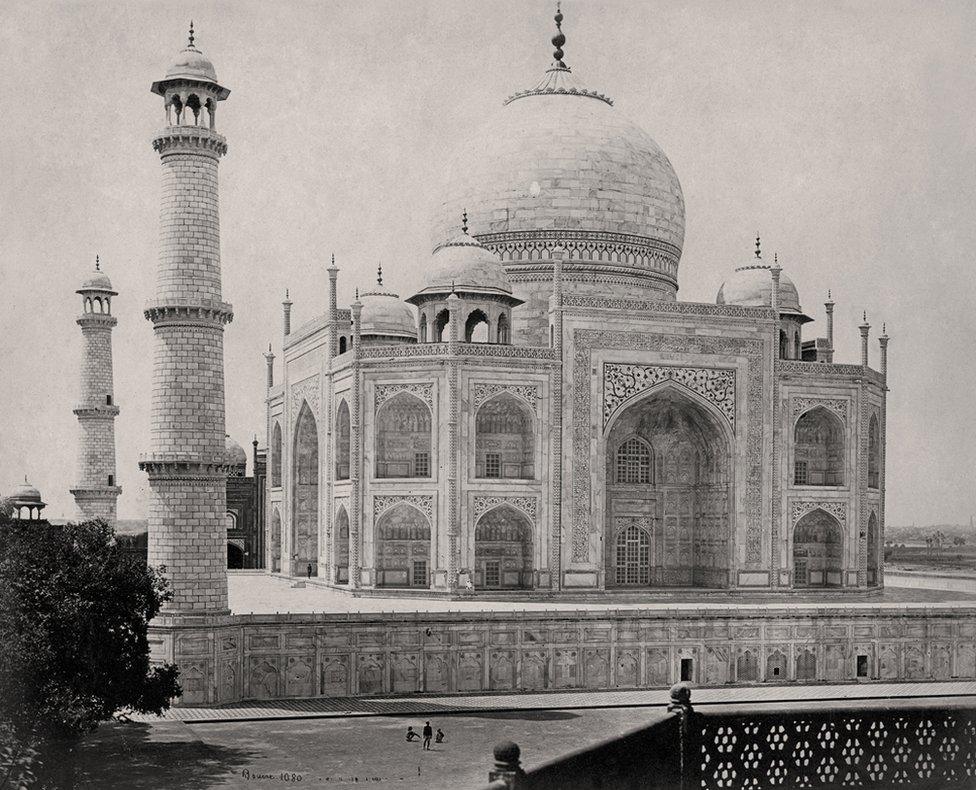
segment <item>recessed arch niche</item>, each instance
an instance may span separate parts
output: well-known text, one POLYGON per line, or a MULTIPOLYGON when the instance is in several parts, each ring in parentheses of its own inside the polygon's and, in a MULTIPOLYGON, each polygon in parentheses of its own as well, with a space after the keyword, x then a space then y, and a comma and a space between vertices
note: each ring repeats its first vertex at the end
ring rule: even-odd
POLYGON ((620 411, 610 426, 605 447, 606 503, 605 563, 607 587, 691 587, 724 588, 730 585, 733 513, 732 433, 727 421, 715 408, 685 388, 669 383, 647 392, 620 411))
POLYGON ((845 428, 843 420, 836 414, 822 406, 817 406, 801 414, 794 427, 794 484, 814 486, 845 486, 845 428))
POLYGON ((842 583, 843 530, 837 519, 823 509, 817 508, 798 520, 793 531, 793 555, 794 587, 839 587, 842 583))
POLYGON ((382 478, 420 477, 429 478, 431 474, 432 422, 430 408, 421 400, 408 392, 401 392, 383 403, 377 413, 375 424, 375 477, 382 478))
POLYGON ((503 392, 491 398, 481 405, 475 417, 475 476, 479 478, 530 479, 535 478, 535 459, 534 420, 530 409, 521 399, 508 393, 503 392))
POLYGON ((376 584, 381 587, 414 587, 425 588, 429 586, 431 534, 430 522, 422 512, 410 504, 401 502, 383 512, 376 521, 374 528, 374 541, 376 584))
POLYGON ((494 589, 511 588, 531 588, 533 584, 533 527, 528 517, 518 509, 507 504, 501 504, 484 513, 477 522, 474 535, 475 585, 480 588, 494 589))
POLYGON ((296 423, 293 458, 294 466, 292 481, 293 494, 292 525, 292 574, 305 576, 309 565, 313 576, 317 574, 319 521, 318 517, 319 467, 318 434, 316 421, 306 401, 302 406, 296 423))

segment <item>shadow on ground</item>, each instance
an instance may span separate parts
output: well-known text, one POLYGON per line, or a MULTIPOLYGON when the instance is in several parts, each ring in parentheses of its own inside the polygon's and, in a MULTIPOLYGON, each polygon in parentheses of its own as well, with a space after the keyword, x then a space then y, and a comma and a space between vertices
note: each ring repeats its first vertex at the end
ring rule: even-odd
POLYGON ((211 788, 261 756, 254 750, 204 744, 183 722, 160 721, 152 724, 111 722, 103 725, 95 732, 83 738, 72 748, 50 756, 46 762, 52 787, 67 790, 82 789, 125 788, 131 790, 166 788, 211 788))

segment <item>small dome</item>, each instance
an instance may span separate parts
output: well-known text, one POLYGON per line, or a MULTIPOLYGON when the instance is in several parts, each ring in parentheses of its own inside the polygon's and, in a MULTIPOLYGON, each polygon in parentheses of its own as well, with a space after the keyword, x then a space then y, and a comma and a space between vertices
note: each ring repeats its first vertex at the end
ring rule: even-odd
MULTIPOLYGON (((737 268, 731 277, 723 283, 716 297, 716 303, 749 307, 770 307, 772 303, 772 278, 770 267, 757 259, 757 263, 737 268)), ((781 313, 792 313, 803 316, 796 286, 788 276, 781 272, 779 290, 779 309, 781 313)))
POLYGON ((512 304, 521 304, 512 295, 512 285, 498 256, 465 232, 457 235, 435 249, 425 274, 422 287, 409 301, 414 301, 427 294, 443 294, 455 291, 507 297, 512 304))
POLYGON ((89 275, 83 282, 79 291, 91 290, 106 291, 114 293, 112 284, 108 276, 103 272, 96 270, 89 275))
POLYGON ((25 477, 25 482, 14 490, 9 498, 11 502, 16 503, 25 504, 29 503, 42 504, 41 495, 38 489, 27 482, 25 477))
POLYGON ((229 465, 246 466, 247 460, 247 455, 243 447, 227 434, 225 434, 225 450, 229 465))
POLYGON ((211 61, 192 44, 181 51, 166 73, 165 80, 178 79, 187 79, 208 82, 217 83, 217 77, 215 69, 211 61))
POLYGON ((362 310, 360 320, 360 332, 362 336, 388 336, 417 340, 416 318, 411 307, 399 299, 399 295, 383 288, 382 283, 382 271, 380 268, 377 281, 377 289, 360 295, 362 310))

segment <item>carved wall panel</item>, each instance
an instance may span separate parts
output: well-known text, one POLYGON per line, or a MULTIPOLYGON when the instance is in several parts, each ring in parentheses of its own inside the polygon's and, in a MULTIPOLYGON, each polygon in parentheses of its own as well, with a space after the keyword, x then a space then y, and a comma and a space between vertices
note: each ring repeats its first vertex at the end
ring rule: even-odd
POLYGON ((425 657, 425 691, 430 692, 446 692, 450 690, 450 685, 449 664, 446 656, 439 654, 427 654, 425 657))
POLYGON ((515 671, 514 654, 510 651, 492 651, 490 655, 489 670, 489 690, 507 690, 515 688, 515 671))
POLYGON ((286 661, 285 680, 285 695, 292 697, 308 697, 315 695, 313 670, 314 656, 289 656, 286 661))
POLYGON ((357 667, 358 673, 358 688, 360 694, 378 694, 383 693, 384 658, 383 654, 366 654, 360 656, 357 667))
POLYGON ((822 407, 834 413, 842 419, 846 425, 848 422, 848 408, 849 400, 845 399, 817 398, 805 397, 793 397, 791 400, 791 412, 794 420, 801 414, 811 409, 818 407, 822 407))
POLYGON ((817 509, 822 510, 833 516, 840 522, 841 526, 846 528, 847 522, 848 502, 843 500, 792 499, 790 498, 790 523, 792 528, 804 515, 817 509))
POLYGON ((481 691, 483 686, 482 657, 480 653, 466 652, 462 651, 459 655, 457 677, 457 691, 481 691))
POLYGON ((511 394, 528 404, 534 415, 538 409, 538 403, 541 398, 541 386, 537 384, 520 384, 475 382, 472 387, 472 404, 475 411, 485 402, 499 393, 504 392, 511 394))
POLYGON ((523 655, 521 670, 521 688, 528 690, 541 690, 548 687, 548 655, 543 652, 528 652, 523 655))
POLYGON ((537 522, 538 508, 538 496, 475 495, 473 499, 473 518, 475 523, 488 511, 502 504, 507 504, 525 514, 535 527, 537 522))
POLYGON ((397 495, 378 495, 373 497, 373 513, 374 521, 387 510, 401 503, 405 503, 414 506, 427 518, 432 523, 433 495, 397 495))
POLYGON ((374 414, 388 400, 396 395, 405 392, 415 396, 425 403, 433 411, 433 383, 424 383, 405 382, 390 384, 379 384, 374 387, 374 414))
POLYGON ((349 656, 342 655, 340 656, 328 656, 323 659, 321 670, 321 695, 327 697, 340 697, 349 695, 351 691, 350 687, 349 656))
POLYGON ((579 661, 578 650, 564 650, 554 650, 553 688, 571 688, 578 685, 578 677, 579 661))
POLYGON ((420 690, 420 664, 419 655, 415 653, 399 653, 392 657, 391 666, 392 676, 391 691, 395 693, 416 693, 420 690))
POLYGON ((248 686, 249 697, 253 699, 275 699, 281 696, 280 682, 278 663, 278 657, 251 657, 249 661, 248 686))
POLYGON ((716 406, 733 428, 735 423, 735 373, 733 369, 626 364, 608 362, 603 365, 603 423, 604 429, 621 406, 637 395, 665 381, 672 381, 694 392, 716 406))
POLYGON ((320 413, 320 388, 318 375, 314 375, 289 386, 289 413, 291 417, 290 422, 293 424, 303 402, 307 402, 317 420, 320 413))
POLYGON ((618 650, 616 660, 614 685, 623 688, 632 688, 640 685, 640 664, 639 653, 637 649, 618 650))

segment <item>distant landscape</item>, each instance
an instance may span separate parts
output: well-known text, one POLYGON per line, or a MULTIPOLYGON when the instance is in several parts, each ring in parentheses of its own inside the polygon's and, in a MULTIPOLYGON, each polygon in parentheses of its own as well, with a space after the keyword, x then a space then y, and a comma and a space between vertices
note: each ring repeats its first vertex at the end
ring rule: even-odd
POLYGON ((884 556, 887 569, 919 572, 962 573, 976 573, 976 528, 971 524, 938 524, 934 525, 886 526, 884 556))

